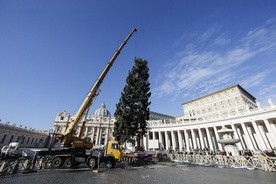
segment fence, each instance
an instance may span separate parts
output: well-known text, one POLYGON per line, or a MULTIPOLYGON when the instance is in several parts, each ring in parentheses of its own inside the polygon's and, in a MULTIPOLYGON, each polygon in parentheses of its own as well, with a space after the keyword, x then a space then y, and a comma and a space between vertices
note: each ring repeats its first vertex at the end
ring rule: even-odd
POLYGON ((276 170, 276 157, 269 157, 260 153, 253 156, 232 156, 212 155, 208 155, 192 154, 194 155, 186 154, 169 154, 170 159, 176 161, 195 164, 199 165, 212 166, 225 167, 242 168, 246 168, 250 170, 257 169, 261 169, 265 171, 271 172, 275 172, 276 170))
MULTIPOLYGON (((200 165, 211 166, 225 167, 242 168, 246 168, 250 170, 253 169, 260 169, 269 172, 276 172, 276 157, 269 157, 265 155, 261 154, 257 154, 253 156, 227 156, 215 155, 185 154, 168 154, 168 158, 163 161, 168 161, 169 159, 175 161, 200 165)), ((40 170, 50 166, 52 160, 45 157, 38 157, 35 163, 32 163, 33 159, 22 157, 17 159, 4 159, 0 160, 0 175, 3 174, 23 172, 31 172, 31 170, 40 170)))

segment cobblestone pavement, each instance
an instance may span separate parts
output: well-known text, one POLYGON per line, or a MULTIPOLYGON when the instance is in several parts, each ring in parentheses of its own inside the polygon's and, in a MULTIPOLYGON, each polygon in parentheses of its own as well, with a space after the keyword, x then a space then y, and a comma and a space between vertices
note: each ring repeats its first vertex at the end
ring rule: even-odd
POLYGON ((191 184, 233 184, 237 183, 242 184, 274 184, 276 179, 276 173, 270 173, 259 170, 250 171, 245 169, 223 168, 182 165, 164 164, 155 164, 146 166, 138 167, 122 166, 107 170, 108 169, 101 169, 100 172, 93 171, 87 168, 71 169, 51 169, 39 171, 36 173, 31 173, 25 174, 21 173, 13 175, 8 175, 0 176, 0 184, 35 184, 37 183, 42 184, 86 184, 90 183, 97 184, 172 184, 184 184, 182 183, 191 184))

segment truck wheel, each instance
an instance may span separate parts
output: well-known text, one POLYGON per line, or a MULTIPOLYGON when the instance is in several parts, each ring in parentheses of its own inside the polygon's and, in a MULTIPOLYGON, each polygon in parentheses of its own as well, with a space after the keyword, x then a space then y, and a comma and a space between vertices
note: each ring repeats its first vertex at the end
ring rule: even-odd
POLYGON ((105 164, 108 169, 110 169, 114 167, 114 165, 115 165, 113 160, 109 159, 110 160, 107 160, 105 164))
POLYGON ((69 157, 67 157, 64 162, 63 166, 66 167, 71 167, 72 165, 71 158, 69 157))
POLYGON ((90 157, 87 163, 87 164, 91 169, 96 168, 97 164, 96 159, 92 157, 91 158, 90 157))
POLYGON ((62 163, 62 158, 60 157, 55 157, 52 161, 52 165, 55 167, 61 167, 62 163))

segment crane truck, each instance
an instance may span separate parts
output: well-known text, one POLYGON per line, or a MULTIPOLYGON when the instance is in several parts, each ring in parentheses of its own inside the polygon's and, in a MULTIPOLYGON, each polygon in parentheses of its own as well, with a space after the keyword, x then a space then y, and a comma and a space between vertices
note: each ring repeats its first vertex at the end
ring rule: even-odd
MULTIPOLYGON (((134 162, 138 160, 142 160, 151 158, 144 152, 123 153, 117 141, 109 140, 105 148, 101 150, 93 149, 93 144, 89 141, 81 137, 85 126, 85 118, 94 100, 98 95, 100 86, 109 70, 124 47, 130 38, 136 30, 137 31, 135 27, 127 36, 111 58, 103 70, 93 86, 89 92, 75 115, 70 121, 69 127, 66 130, 65 134, 54 134, 54 137, 61 142, 62 147, 58 148, 53 148, 51 147, 47 150, 41 150, 37 149, 31 150, 25 150, 24 155, 32 155, 32 164, 31 169, 35 164, 37 157, 43 158, 45 163, 45 159, 49 161, 53 167, 60 167, 64 166, 67 167, 76 166, 81 163, 86 163, 90 168, 94 168, 100 163, 105 163, 107 167, 112 168, 116 163, 124 161, 129 162, 134 162), (78 137, 75 134, 75 128, 82 122, 82 126, 78 137)), ((6 149, 10 151, 2 151, 1 157, 5 158, 9 155, 15 155, 19 158, 24 154, 12 154, 12 149, 6 149)))
MULTIPOLYGON (((100 158, 105 164, 107 168, 112 168, 115 164, 120 163, 129 163, 136 164, 145 163, 151 160, 154 155, 154 154, 146 152, 147 151, 141 150, 127 151, 127 152, 123 150, 116 140, 109 140, 103 149, 101 149, 95 150, 93 155, 103 155, 100 158)), ((88 163, 90 168, 94 168, 97 167, 98 161, 97 163, 97 158, 94 156, 95 157, 89 159, 89 163, 88 163)))
POLYGON ((61 142, 62 148, 52 148, 49 150, 42 150, 36 152, 36 156, 44 157, 47 156, 51 158, 51 162, 53 167, 69 166, 75 166, 83 162, 87 163, 88 166, 94 168, 99 162, 104 162, 113 163, 114 157, 104 156, 98 152, 92 149, 93 145, 91 142, 81 137, 85 126, 85 118, 94 100, 98 95, 100 86, 109 70, 120 53, 130 38, 137 30, 135 27, 127 36, 111 58, 101 73, 93 86, 85 98, 75 115, 70 121, 70 123, 64 134, 56 134, 55 137, 61 142), (83 123, 78 137, 75 134, 75 129, 79 123, 83 123), (112 159, 111 161, 108 159, 112 159))

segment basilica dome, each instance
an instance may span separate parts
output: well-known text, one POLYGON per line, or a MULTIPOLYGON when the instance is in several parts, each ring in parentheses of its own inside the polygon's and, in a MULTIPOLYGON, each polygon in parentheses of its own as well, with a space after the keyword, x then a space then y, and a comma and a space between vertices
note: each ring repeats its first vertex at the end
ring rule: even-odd
POLYGON ((105 103, 103 103, 100 108, 97 109, 94 113, 95 116, 102 117, 111 117, 111 114, 110 113, 107 109, 105 103))

